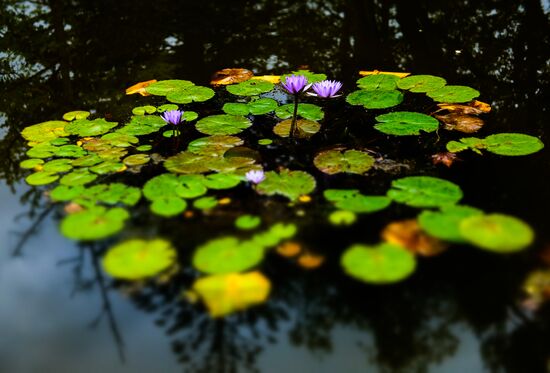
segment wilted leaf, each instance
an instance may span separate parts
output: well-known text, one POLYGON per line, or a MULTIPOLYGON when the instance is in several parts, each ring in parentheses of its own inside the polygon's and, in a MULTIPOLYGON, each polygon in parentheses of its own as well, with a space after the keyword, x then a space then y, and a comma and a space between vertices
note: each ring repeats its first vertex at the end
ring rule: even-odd
POLYGON ((485 122, 476 116, 459 114, 457 113, 450 113, 452 114, 440 115, 434 115, 438 120, 444 123, 444 128, 448 130, 453 130, 465 133, 474 133, 481 129, 485 122))
POLYGON ((126 95, 130 95, 133 94, 138 93, 143 96, 149 96, 150 94, 144 89, 147 87, 152 84, 157 82, 157 80, 150 80, 142 82, 141 82, 134 85, 126 89, 126 95))
POLYGON ((433 165, 442 164, 448 167, 451 167, 454 162, 458 159, 458 157, 455 153, 451 152, 440 152, 442 153, 437 153, 431 156, 433 165))
MULTIPOLYGON (((320 129, 320 124, 314 121, 303 119, 298 119, 296 123, 297 132, 296 133, 296 137, 301 138, 308 138, 312 136, 317 133, 320 129)), ((289 137, 292 119, 288 119, 277 123, 273 128, 273 132, 277 135, 281 137, 289 137)))
POLYGON ((309 253, 304 253, 298 257, 297 262, 300 267, 307 269, 313 269, 317 268, 322 265, 325 259, 326 258, 322 256, 317 254, 309 253))
POLYGON ((212 85, 226 85, 238 83, 246 81, 253 77, 253 72, 249 70, 242 68, 226 68, 216 72, 213 76, 210 83, 212 85))
POLYGON ((447 245, 438 239, 427 235, 420 227, 416 219, 406 219, 388 224, 383 230, 381 234, 382 239, 385 241, 405 248, 413 253, 423 256, 432 256, 437 255, 444 251, 447 247, 447 245))
POLYGON ((302 248, 300 244, 296 242, 292 241, 288 241, 284 243, 283 243, 277 247, 276 252, 282 256, 287 257, 293 257, 297 255, 301 252, 302 248))
POLYGON ((255 76, 250 79, 255 80, 261 80, 266 81, 271 83, 276 84, 280 83, 280 76, 276 75, 264 75, 262 76, 255 76))
POLYGON ((400 78, 403 78, 410 75, 410 73, 402 72, 388 72, 376 70, 371 70, 373 71, 359 71, 359 74, 364 76, 381 74, 392 75, 396 76, 400 78))

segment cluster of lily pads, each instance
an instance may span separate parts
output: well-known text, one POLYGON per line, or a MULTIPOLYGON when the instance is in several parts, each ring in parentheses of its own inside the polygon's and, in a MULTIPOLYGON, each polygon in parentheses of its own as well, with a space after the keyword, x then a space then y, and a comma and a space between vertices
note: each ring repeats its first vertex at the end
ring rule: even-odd
MULTIPOLYGON (((216 90, 184 80, 150 81, 136 89, 149 103, 134 108, 130 119, 123 124, 96 117, 87 111, 66 112, 62 120, 52 120, 27 127, 21 132, 30 147, 21 167, 34 171, 25 180, 33 186, 49 185, 48 194, 51 201, 65 204, 66 214, 60 225, 62 234, 71 239, 86 241, 105 239, 119 233, 131 217, 131 209, 145 204, 153 214, 165 219, 182 219, 185 212, 199 212, 205 214, 230 202, 229 198, 220 198, 219 192, 236 188, 284 203, 292 209, 317 197, 326 204, 327 220, 337 226, 356 224, 359 214, 370 214, 389 208, 393 202, 421 209, 415 224, 419 227, 415 234, 424 234, 442 242, 471 245, 491 252, 508 253, 526 249, 533 242, 534 232, 524 221, 503 214, 486 213, 476 208, 458 204, 463 195, 459 185, 431 176, 410 176, 394 180, 385 195, 367 195, 357 189, 318 189, 318 177, 303 169, 264 169, 257 155, 265 146, 288 151, 319 132, 325 114, 322 106, 309 102, 301 95, 309 84, 316 83, 317 99, 336 96, 342 84, 326 80, 326 75, 300 70, 277 78, 282 84, 273 83, 273 78, 247 76, 246 80, 216 90), (273 138, 245 139, 237 136, 255 126, 260 115, 278 119, 272 128, 273 138), (219 93, 235 102, 224 102, 218 113, 202 116, 191 106, 214 98, 219 93), (124 173, 149 175, 146 181, 126 184, 115 178, 124 173), (273 91, 289 95, 293 103, 278 102, 273 91)), ((212 238, 196 248, 190 264, 201 274, 191 287, 195 295, 202 299, 213 316, 221 316, 267 300, 271 284, 257 269, 268 253, 299 235, 299 223, 268 223, 259 216, 244 213, 231 223, 242 233, 212 238)), ((423 94, 437 102, 467 107, 480 93, 471 87, 447 85, 443 78, 426 75, 401 76, 389 74, 372 74, 357 80, 358 89, 346 96, 347 103, 362 106, 369 111, 390 108, 400 104, 408 92, 423 94)), ((385 284, 402 280, 415 271, 418 253, 404 241, 383 239, 379 244, 356 243, 342 252, 341 263, 345 273, 366 283, 385 284)), ((141 281, 176 272, 181 265, 176 248, 166 239, 136 237, 117 243, 106 252, 103 262, 104 268, 113 277, 129 281, 141 281)), ((535 137, 523 134, 503 133, 483 138, 469 137, 447 143, 447 150, 454 153, 469 149, 478 152, 484 150, 501 155, 527 155, 542 149, 543 143, 535 137)), ((314 167, 324 175, 346 174, 365 175, 377 162, 368 149, 348 148, 340 145, 312 154, 314 167)), ((375 116, 374 129, 391 136, 415 135, 438 131, 441 122, 429 113, 394 111, 375 116)))

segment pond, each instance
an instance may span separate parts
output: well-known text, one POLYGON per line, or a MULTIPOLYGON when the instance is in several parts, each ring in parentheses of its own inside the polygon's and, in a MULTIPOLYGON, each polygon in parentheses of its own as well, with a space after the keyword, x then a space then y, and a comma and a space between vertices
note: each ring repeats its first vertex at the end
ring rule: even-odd
POLYGON ((549 2, 439 1, 256 1, 212 2, 138 1, 96 2, 52 0, 39 2, 13 0, 1 2, 0 171, 0 331, 0 370, 8 372, 339 372, 550 372, 550 237, 547 214, 550 209, 550 166, 548 120, 550 65, 549 2))

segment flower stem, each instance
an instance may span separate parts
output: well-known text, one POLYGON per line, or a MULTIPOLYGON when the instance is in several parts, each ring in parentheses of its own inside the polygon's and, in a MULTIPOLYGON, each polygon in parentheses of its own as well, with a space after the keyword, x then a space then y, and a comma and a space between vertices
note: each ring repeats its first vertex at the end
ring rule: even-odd
POLYGON ((299 99, 298 96, 298 94, 295 94, 294 97, 294 108, 291 125, 290 130, 289 137, 294 137, 296 130, 297 115, 299 99))

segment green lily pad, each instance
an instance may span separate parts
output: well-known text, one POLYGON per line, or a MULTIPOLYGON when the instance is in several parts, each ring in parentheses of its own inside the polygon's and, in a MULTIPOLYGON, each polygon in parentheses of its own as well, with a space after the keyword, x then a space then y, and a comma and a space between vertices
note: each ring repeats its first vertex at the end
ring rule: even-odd
POLYGON ((446 148, 450 152, 455 153, 469 149, 481 155, 482 154, 480 150, 485 148, 484 140, 473 137, 468 138, 463 138, 458 141, 451 141, 447 143, 446 148))
POLYGON ((368 109, 380 109, 392 107, 400 104, 403 100, 403 94, 396 90, 379 90, 368 91, 366 90, 360 90, 350 93, 345 100, 352 105, 361 105, 368 109))
POLYGON ((63 145, 61 146, 56 148, 54 154, 59 157, 63 157, 78 158, 83 156, 87 154, 88 153, 79 146, 75 145, 63 145))
POLYGON ((265 249, 276 246, 284 240, 292 238, 297 232, 297 228, 295 224, 276 223, 270 227, 267 231, 257 233, 253 236, 251 240, 253 243, 261 246, 265 249))
POLYGON ((399 111, 377 116, 375 119, 382 123, 377 123, 374 128, 384 133, 392 135, 420 135, 420 131, 428 132, 432 132, 437 130, 439 126, 438 120, 430 116, 420 113, 403 111, 399 111))
POLYGON ((102 261, 103 268, 107 273, 115 278, 130 280, 139 280, 153 277, 176 265, 177 261, 177 252, 170 242, 162 239, 142 240, 144 239, 131 239, 120 243, 110 248, 106 253, 102 261))
POLYGON ((193 174, 204 173, 210 171, 210 169, 206 163, 212 159, 206 155, 196 154, 186 151, 168 158, 164 163, 164 167, 169 171, 174 173, 183 174, 193 174))
POLYGON ((275 110, 278 106, 277 102, 273 99, 269 98, 259 98, 248 103, 249 112, 253 115, 261 115, 266 114, 275 110))
POLYGON ((135 150, 140 151, 148 151, 152 149, 152 145, 142 145, 135 148, 137 149, 135 150))
POLYGON ((222 108, 222 109, 226 114, 244 116, 249 114, 249 108, 248 104, 244 103, 225 103, 222 108))
POLYGON ((63 185, 57 187, 51 192, 52 199, 61 200, 67 200, 67 196, 73 196, 71 199, 79 202, 83 200, 92 202, 92 204, 103 203, 110 205, 114 205, 120 203, 130 206, 134 206, 141 199, 141 192, 139 188, 128 186, 122 183, 112 183, 110 184, 98 184, 88 188, 81 186, 70 187, 63 185), (79 195, 74 195, 79 191, 80 191, 79 195))
POLYGON ((129 214, 125 209, 117 207, 109 209, 99 206, 71 214, 65 217, 61 222, 60 228, 63 235, 68 238, 78 240, 99 240, 113 235, 120 231, 124 226, 125 221, 129 218, 129 214))
POLYGON ((98 118, 93 120, 83 119, 79 119, 69 123, 65 127, 65 131, 70 134, 75 135, 82 137, 88 137, 100 135, 105 134, 118 125, 118 122, 109 122, 102 118, 98 118))
POLYGON ((64 120, 69 121, 81 119, 85 119, 90 116, 90 112, 88 111, 82 111, 78 110, 80 111, 71 111, 64 114, 63 117, 64 120))
POLYGON ((205 196, 194 201, 193 203, 193 207, 200 210, 209 210, 217 206, 218 202, 216 198, 211 196, 205 196))
POLYGON ((73 186, 59 185, 50 191, 50 198, 54 201, 70 201, 75 199, 81 196, 87 189, 83 186, 73 186))
POLYGON ((371 213, 385 209, 391 204, 391 199, 384 196, 370 196, 361 194, 357 189, 326 189, 323 194, 325 198, 333 203, 337 208, 357 213, 371 213))
POLYGON ((162 80, 149 85, 149 86, 145 87, 146 92, 153 95, 165 96, 174 91, 179 91, 184 90, 190 87, 194 86, 194 83, 184 80, 162 80))
POLYGON ((433 177, 425 176, 411 176, 392 181, 392 188, 387 192, 387 196, 397 202, 406 204, 413 207, 440 207, 455 204, 462 198, 463 194, 459 186, 449 181, 433 177))
POLYGON ((413 254, 397 245, 386 243, 382 243, 375 246, 370 246, 359 244, 353 245, 345 251, 341 259, 341 264, 347 274, 357 279, 368 283, 379 284, 386 284, 398 282, 406 278, 412 274, 416 267, 416 260, 413 254))
POLYGON ((101 139, 106 141, 109 144, 116 147, 129 147, 139 142, 139 139, 135 136, 118 132, 111 132, 113 133, 108 133, 102 136, 101 139))
MULTIPOLYGON (((317 105, 306 103, 299 103, 297 115, 305 119, 312 120, 320 120, 324 118, 324 113, 321 107, 317 105)), ((276 116, 282 119, 291 118, 293 114, 294 108, 294 104, 288 104, 277 107, 275 111, 276 116)))
POLYGON ((432 236, 447 241, 459 243, 463 243, 466 242, 459 230, 461 221, 469 217, 481 215, 484 213, 479 209, 467 206, 453 205, 448 206, 443 206, 440 211, 432 211, 426 210, 421 213, 418 218, 418 221, 422 229, 432 236))
POLYGON ((251 230, 257 228, 261 223, 261 218, 258 216, 246 214, 239 217, 235 220, 235 227, 242 230, 251 230))
POLYGON ((92 173, 85 169, 77 169, 63 176, 60 181, 61 184, 69 186, 84 185, 89 183, 93 181, 97 178, 97 175, 92 173))
POLYGON ((21 162, 20 162, 19 166, 24 169, 33 169, 44 164, 44 160, 42 159, 27 159, 21 162))
POLYGON ((49 121, 29 126, 23 129, 21 133, 22 137, 28 141, 41 143, 42 142, 53 140, 59 137, 64 137, 69 135, 65 130, 65 128, 68 123, 64 121, 49 121))
POLYGON ((166 125, 166 123, 160 116, 156 115, 138 115, 132 117, 130 122, 121 128, 116 130, 117 133, 119 133, 136 136, 146 135, 157 132, 160 129, 166 125))
POLYGON ((322 73, 315 73, 308 70, 302 69, 300 70, 296 70, 289 74, 285 74, 281 76, 281 82, 286 82, 286 78, 289 76, 294 75, 298 76, 300 75, 305 76, 308 82, 309 83, 313 83, 322 81, 327 79, 327 75, 322 73))
POLYGON ((543 142, 539 139, 533 136, 517 133, 500 133, 486 137, 483 141, 487 151, 500 155, 511 156, 520 156, 532 154, 539 151, 544 148, 543 142))
POLYGON ((237 84, 231 85, 226 86, 227 91, 235 95, 244 96, 256 96, 271 91, 274 87, 273 83, 261 80, 248 80, 237 84))
POLYGON ((329 216, 329 222, 334 225, 338 226, 345 225, 351 225, 356 222, 357 218, 357 216, 354 212, 346 210, 336 210, 338 211, 333 211, 329 216))
POLYGON ((156 112, 157 110, 157 108, 151 105, 148 105, 144 106, 139 106, 132 109, 132 113, 136 115, 152 114, 156 112))
POLYGON ((88 167, 93 166, 103 161, 101 157, 94 153, 92 153, 82 157, 72 160, 72 165, 78 167, 88 167))
POLYGON ((157 198, 152 201, 150 208, 153 213, 160 216, 167 217, 172 217, 181 214, 187 207, 187 202, 181 198, 174 196, 166 196, 161 198, 157 198))
MULTIPOLYGON (((321 127, 319 123, 314 121, 303 119, 298 119, 296 123, 297 132, 296 133, 296 137, 301 138, 308 138, 319 132, 321 127)), ((292 119, 287 119, 280 122, 273 127, 273 132, 277 135, 281 137, 289 137, 292 119)))
POLYGON ((395 90, 397 87, 397 83, 400 78, 394 75, 382 74, 376 74, 372 75, 366 76, 357 81, 358 88, 371 91, 374 90, 395 90))
POLYGON ((433 91, 441 88, 446 85, 446 80, 440 77, 435 76, 431 75, 413 75, 404 78, 397 81, 397 86, 401 89, 405 89, 411 92, 419 93, 423 93, 433 91))
POLYGON ((316 184, 315 179, 309 173, 302 171, 292 171, 284 169, 278 173, 274 171, 270 171, 265 174, 265 179, 255 187, 260 194, 273 195, 278 194, 286 197, 293 201, 298 199, 302 195, 308 194, 314 191, 316 184))
POLYGON ((30 149, 26 152, 26 155, 32 158, 48 158, 54 156, 57 151, 58 151, 58 147, 52 145, 46 142, 35 146, 30 149))
POLYGON ((259 145, 269 145, 273 143, 273 140, 271 139, 266 138, 264 139, 259 139, 258 142, 259 145))
POLYGON ((177 110, 179 109, 178 105, 174 104, 165 104, 158 107, 157 108, 157 112, 162 113, 166 111, 177 110))
POLYGON ((211 240, 197 248, 192 259, 193 266, 202 272, 210 274, 218 274, 244 271, 253 267, 260 263, 264 257, 264 248, 249 241, 241 242, 237 238, 229 236, 211 240))
POLYGON ((188 151, 195 154, 201 155, 205 155, 222 156, 228 150, 234 147, 239 146, 244 144, 243 140, 238 137, 234 136, 222 135, 215 135, 213 136, 204 137, 191 141, 188 145, 188 151))
POLYGON ((206 117, 198 121, 195 128, 200 132, 209 135, 229 135, 238 134, 253 124, 246 117, 223 114, 219 115, 214 115, 206 117))
POLYGON ((242 177, 234 174, 217 173, 207 175, 202 179, 202 183, 208 188, 217 190, 228 189, 236 187, 242 181, 242 177))
POLYGON ((184 198, 195 198, 204 195, 207 191, 207 187, 204 182, 205 182, 205 177, 201 175, 183 175, 177 177, 177 181, 179 185, 175 187, 175 191, 178 196, 184 198))
POLYGON ((57 180, 60 177, 54 172, 48 172, 40 171, 34 173, 30 175, 25 178, 26 183, 30 185, 36 186, 49 184, 57 180))
POLYGON ((182 90, 176 90, 171 92, 166 95, 167 100, 174 103, 181 104, 187 104, 193 102, 203 102, 208 100, 215 96, 215 92, 211 88, 199 86, 192 86, 182 90))
POLYGON ((477 215, 462 220, 459 227, 461 235, 470 243, 482 249, 499 253, 510 253, 520 251, 528 247, 534 241, 534 233, 531 227, 520 219, 511 216, 500 214, 490 214, 488 215, 477 215))
POLYGON ((115 160, 108 160, 93 166, 89 168, 90 171, 96 174, 102 175, 107 174, 108 174, 125 171, 127 167, 122 163, 119 162, 115 160))
POLYGON ((320 152, 315 157, 313 161, 316 167, 323 172, 331 175, 344 172, 358 174, 363 174, 369 170, 373 166, 375 161, 373 157, 368 154, 368 153, 356 150, 349 150, 333 149, 320 152))
POLYGON ((142 165, 148 163, 150 160, 150 156, 146 154, 136 154, 128 156, 127 157, 123 159, 123 163, 128 166, 133 166, 142 165))
POLYGON ((480 92, 470 87, 465 86, 453 85, 449 85, 438 89, 427 92, 427 96, 431 98, 436 102, 455 103, 461 103, 470 101, 480 95, 480 92))
POLYGON ((55 159, 57 160, 52 160, 46 163, 42 166, 42 170, 46 172, 60 173, 69 171, 73 168, 72 164, 72 160, 68 159, 55 159))

